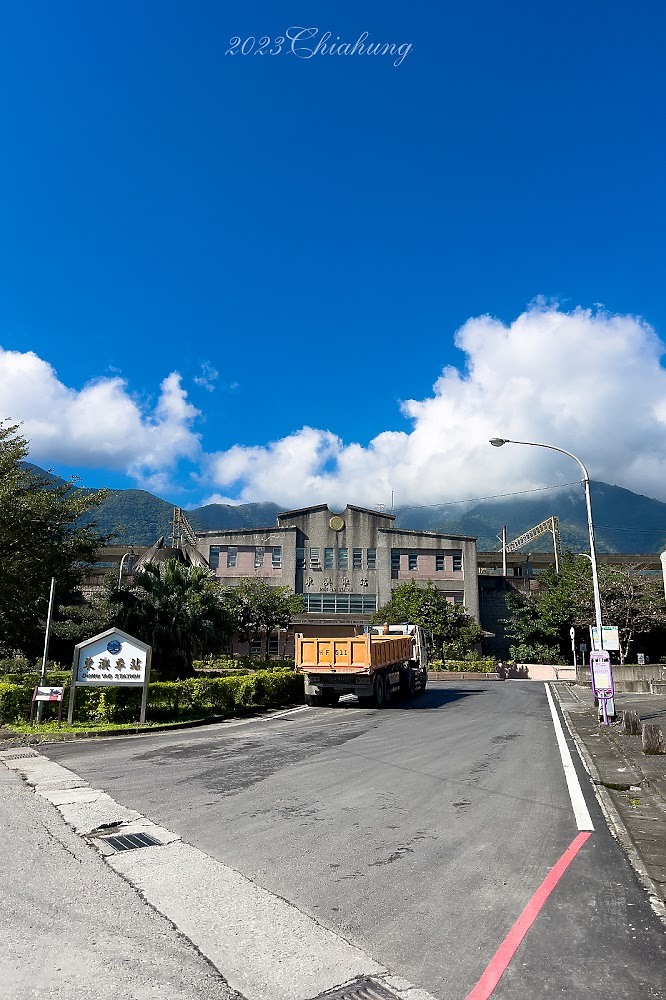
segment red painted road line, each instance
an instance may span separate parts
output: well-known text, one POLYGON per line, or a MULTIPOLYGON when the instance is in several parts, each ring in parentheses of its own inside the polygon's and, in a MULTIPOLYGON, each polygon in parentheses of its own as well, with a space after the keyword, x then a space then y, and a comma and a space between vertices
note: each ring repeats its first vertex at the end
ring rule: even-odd
POLYGON ((486 1000, 491 996, 519 946, 551 893, 583 845, 592 834, 588 830, 578 834, 536 891, 513 926, 508 933, 476 985, 468 995, 466 1000, 486 1000))

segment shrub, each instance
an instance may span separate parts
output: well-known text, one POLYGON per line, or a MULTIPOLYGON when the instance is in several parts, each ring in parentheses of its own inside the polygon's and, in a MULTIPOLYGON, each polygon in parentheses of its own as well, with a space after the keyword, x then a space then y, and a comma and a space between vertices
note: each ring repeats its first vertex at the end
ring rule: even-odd
POLYGON ((561 656, 559 652, 544 644, 536 643, 528 645, 523 643, 519 645, 510 647, 510 659, 518 663, 528 663, 552 665, 566 665, 566 661, 561 656))
POLYGON ((15 675, 19 676, 30 672, 32 668, 30 662, 27 658, 19 656, 0 659, 0 675, 15 675))
POLYGON ((493 658, 474 658, 476 659, 452 660, 447 659, 446 661, 436 660, 430 661, 428 669, 435 672, 441 671, 464 672, 476 672, 487 673, 494 672, 497 667, 493 658))
POLYGON ((0 723, 17 720, 22 718, 27 719, 30 713, 32 694, 32 688, 27 686, 10 684, 5 682, 0 682, 0 723))
POLYGON ((493 658, 479 658, 471 660, 448 660, 444 661, 443 669, 458 672, 470 672, 489 673, 495 671, 495 662, 493 658))
MULTIPOLYGON (((198 677, 181 681, 150 681, 147 714, 152 721, 165 721, 212 716, 231 716, 253 708, 278 706, 303 699, 303 682, 300 676, 289 670, 256 671, 245 676, 211 677, 198 677)), ((108 687, 78 687, 76 695, 75 718, 78 722, 102 723, 107 722, 136 722, 139 717, 142 692, 140 688, 108 687)), ((26 682, 13 684, 0 682, 0 722, 28 720, 34 683, 26 682)), ((65 706, 69 696, 69 673, 65 682, 65 706)), ((56 683, 52 674, 48 683, 56 683)))
POLYGON ((244 670, 260 671, 285 670, 294 670, 294 660, 285 658, 264 660, 238 654, 220 656, 204 660, 196 660, 192 662, 196 671, 209 676, 213 673, 225 676, 244 670))

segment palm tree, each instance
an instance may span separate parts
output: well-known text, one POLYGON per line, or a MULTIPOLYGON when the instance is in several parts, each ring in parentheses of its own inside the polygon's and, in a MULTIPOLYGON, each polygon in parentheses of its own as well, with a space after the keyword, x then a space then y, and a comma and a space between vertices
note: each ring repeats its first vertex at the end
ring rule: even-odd
POLYGON ((179 679, 194 675, 192 662, 194 658, 210 653, 220 652, 229 638, 231 630, 228 616, 220 600, 220 591, 210 570, 200 566, 187 566, 176 559, 169 559, 159 564, 149 564, 135 576, 132 589, 119 591, 115 600, 117 607, 115 622, 116 626, 152 645, 153 667, 165 680, 179 679))

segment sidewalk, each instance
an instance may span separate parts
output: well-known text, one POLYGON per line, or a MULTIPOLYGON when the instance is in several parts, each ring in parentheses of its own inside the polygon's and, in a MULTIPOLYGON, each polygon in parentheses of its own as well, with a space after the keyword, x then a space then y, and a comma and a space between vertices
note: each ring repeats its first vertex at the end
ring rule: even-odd
POLYGON ((0 913, 0 935, 3 944, 0 965, 1 994, 13 1000, 233 1000, 238 997, 212 965, 175 928, 171 922, 145 903, 136 890, 112 870, 98 853, 68 827, 50 803, 32 792, 17 775, 0 763, 0 891, 3 903, 0 913))
POLYGON ((599 724, 591 688, 560 683, 554 685, 569 724, 584 750, 587 765, 605 803, 617 836, 628 850, 634 867, 643 867, 652 883, 655 893, 662 901, 666 901, 666 755, 647 755, 642 752, 641 736, 627 736, 622 733, 620 720, 623 710, 636 711, 642 722, 658 723, 666 734, 666 696, 626 693, 616 695, 617 722, 608 726, 599 724), (637 857, 632 857, 632 848, 637 857))

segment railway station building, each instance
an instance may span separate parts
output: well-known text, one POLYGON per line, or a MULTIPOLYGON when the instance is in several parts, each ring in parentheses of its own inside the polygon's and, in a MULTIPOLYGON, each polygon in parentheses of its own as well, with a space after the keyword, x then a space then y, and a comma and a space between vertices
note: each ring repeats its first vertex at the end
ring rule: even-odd
POLYGON ((471 537, 398 529, 393 514, 348 505, 341 513, 333 513, 325 503, 280 513, 274 527, 197 532, 197 548, 224 587, 233 585, 243 578, 258 577, 275 586, 287 586, 304 599, 304 613, 293 621, 295 630, 315 634, 321 625, 347 635, 351 624, 367 622, 369 616, 389 600, 397 584, 412 580, 425 587, 429 580, 451 603, 463 605, 469 615, 479 622, 478 577, 476 539, 471 537))

